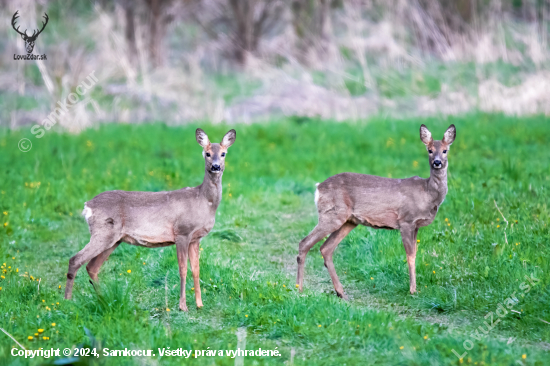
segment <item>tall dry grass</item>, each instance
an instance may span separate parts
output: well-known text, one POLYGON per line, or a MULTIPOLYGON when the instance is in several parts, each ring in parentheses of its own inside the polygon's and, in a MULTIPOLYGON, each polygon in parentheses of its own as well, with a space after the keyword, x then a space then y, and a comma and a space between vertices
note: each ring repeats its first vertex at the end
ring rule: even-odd
MULTIPOLYGON (((464 113, 473 110, 504 112, 510 114, 548 113, 550 98, 547 93, 550 76, 548 72, 548 24, 550 4, 547 0, 537 7, 528 1, 519 11, 503 0, 493 0, 483 7, 475 0, 460 0, 451 8, 444 2, 433 0, 410 0, 320 1, 318 8, 306 2, 272 2, 246 0, 250 8, 239 8, 230 0, 164 1, 157 18, 162 20, 162 40, 151 36, 151 12, 147 2, 137 2, 130 19, 126 1, 99 1, 89 7, 64 5, 56 1, 25 1, 5 0, 0 12, 1 19, 9 19, 17 9, 22 15, 20 21, 24 27, 33 28, 44 11, 50 11, 50 23, 36 43, 35 53, 47 53, 48 61, 21 62, 5 57, 0 60, 0 90, 4 97, 0 118, 1 125, 13 128, 40 122, 49 114, 57 101, 63 99, 94 69, 100 81, 93 91, 58 123, 62 126, 76 131, 102 121, 126 122, 161 121, 172 124, 201 120, 216 122, 249 122, 272 119, 282 115, 308 116, 340 120, 357 120, 380 114, 402 116, 464 113), (452 77, 452 70, 461 67, 474 69, 467 77, 452 77), (421 90, 428 75, 439 85, 432 90, 421 90), (132 42, 128 36, 128 19, 133 23, 132 42), (151 45, 156 42, 156 54, 152 57, 151 45)), ((6 21, 0 24, 1 46, 5 55, 24 54, 23 42, 6 21)))

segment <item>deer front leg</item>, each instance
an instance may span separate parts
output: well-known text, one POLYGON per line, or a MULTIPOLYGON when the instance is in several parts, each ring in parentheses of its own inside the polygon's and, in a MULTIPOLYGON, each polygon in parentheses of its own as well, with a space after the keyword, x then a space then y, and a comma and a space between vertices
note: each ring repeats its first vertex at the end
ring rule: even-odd
POLYGON ((176 238, 176 244, 178 263, 179 267, 180 281, 180 296, 179 309, 183 311, 188 311, 186 303, 186 296, 185 292, 186 288, 187 263, 189 243, 189 236, 178 235, 176 238))
POLYGON ((191 242, 189 246, 189 258, 191 266, 193 276, 197 308, 200 308, 204 306, 201 299, 200 280, 199 275, 200 271, 199 262, 199 254, 200 240, 196 240, 191 242))
POLYGON ((410 283, 410 293, 413 294, 416 292, 416 283, 415 262, 417 247, 416 239, 417 237, 418 228, 412 225, 405 225, 400 228, 401 233, 403 242, 406 252, 409 271, 410 283))

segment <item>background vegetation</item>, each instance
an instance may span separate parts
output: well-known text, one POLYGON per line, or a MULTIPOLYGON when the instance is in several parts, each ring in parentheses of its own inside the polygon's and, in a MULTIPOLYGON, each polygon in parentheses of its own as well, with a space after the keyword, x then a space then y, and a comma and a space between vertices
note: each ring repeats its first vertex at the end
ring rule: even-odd
POLYGON ((268 0, 164 0, 38 1, 2 0, 0 11, 0 51, 7 57, 0 59, 0 124, 14 128, 40 123, 52 112, 58 100, 62 100, 94 70, 100 82, 59 124, 63 127, 77 132, 98 122, 121 122, 132 123, 158 121, 174 125, 206 120, 216 123, 272 121, 283 116, 299 116, 338 120, 360 120, 374 116, 391 116, 402 118, 414 116, 455 115, 472 111, 503 112, 511 116, 550 112, 550 86, 548 45, 550 4, 547 0, 268 0), (17 9, 20 15, 17 25, 30 30, 40 27, 43 13, 48 12, 51 21, 36 41, 35 54, 47 54, 47 62, 15 62, 10 55, 25 54, 23 41, 8 22, 17 9))

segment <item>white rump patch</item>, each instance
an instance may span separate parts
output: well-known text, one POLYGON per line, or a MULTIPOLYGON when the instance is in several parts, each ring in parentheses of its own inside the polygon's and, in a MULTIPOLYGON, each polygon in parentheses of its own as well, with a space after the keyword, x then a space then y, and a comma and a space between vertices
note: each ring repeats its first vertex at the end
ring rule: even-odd
POLYGON ((91 217, 93 213, 91 208, 89 208, 85 203, 84 208, 82 214, 85 218, 88 223, 89 218, 91 217))
MULTIPOLYGON (((315 192, 314 201, 317 207, 319 198, 319 193, 318 188, 317 188, 315 192)), ((320 183, 316 183, 316 187, 318 187, 319 184, 320 183)))

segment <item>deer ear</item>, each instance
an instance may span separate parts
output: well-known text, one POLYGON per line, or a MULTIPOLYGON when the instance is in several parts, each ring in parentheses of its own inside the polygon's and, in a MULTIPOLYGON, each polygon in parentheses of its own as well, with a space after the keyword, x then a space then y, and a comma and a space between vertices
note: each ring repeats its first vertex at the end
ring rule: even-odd
POLYGON ((232 129, 226 133, 222 140, 221 145, 222 147, 227 148, 231 146, 235 141, 236 137, 236 131, 233 129, 232 129))
POLYGON ((456 129, 454 125, 455 124, 451 124, 444 134, 443 141, 446 145, 450 145, 454 142, 456 135, 456 129))
POLYGON ((426 146, 433 142, 433 139, 431 133, 428 129, 423 123, 420 128, 420 138, 421 140, 426 146))
POLYGON ((200 145, 205 149, 206 149, 210 146, 210 142, 207 135, 206 134, 202 129, 198 128, 196 131, 196 139, 199 144, 200 145))

